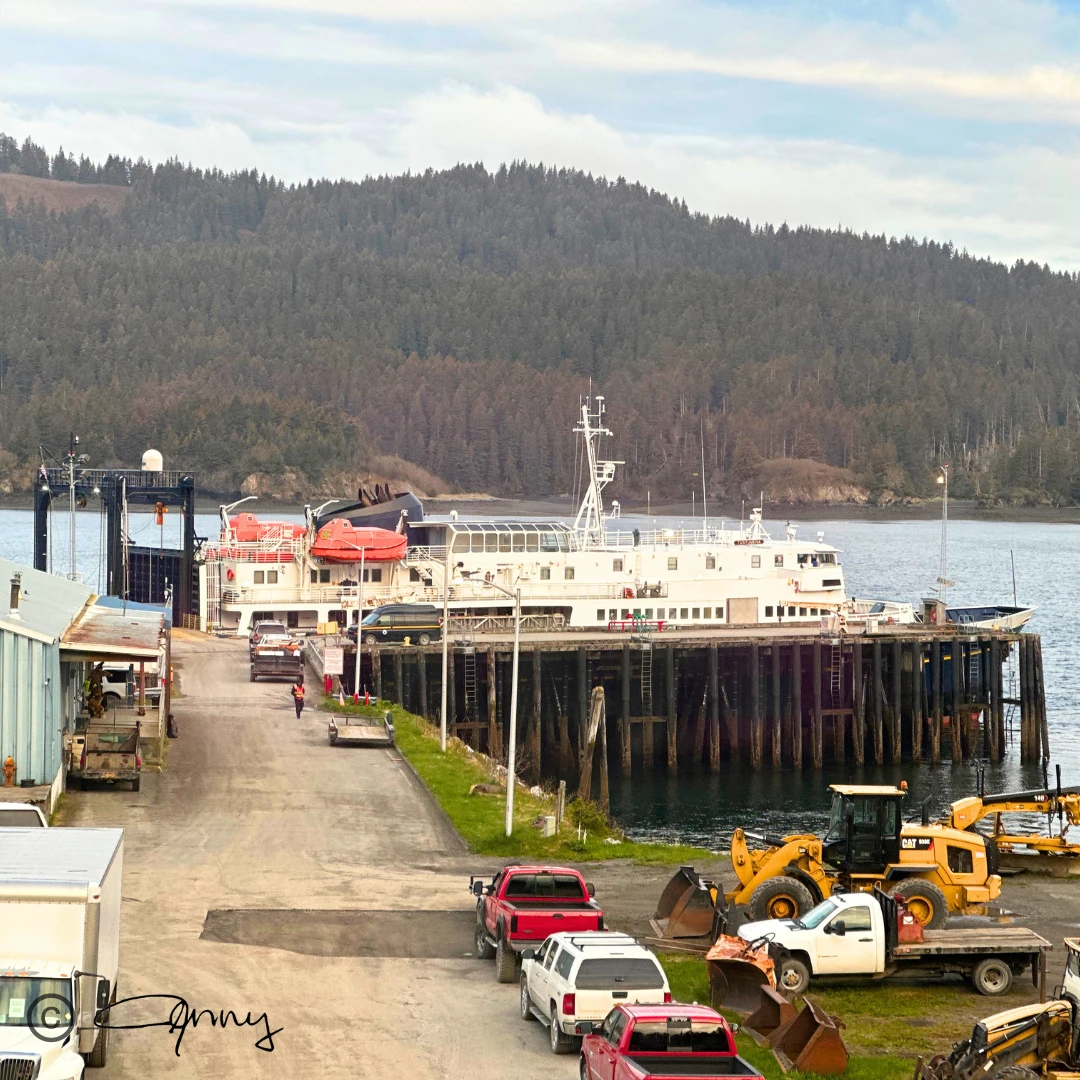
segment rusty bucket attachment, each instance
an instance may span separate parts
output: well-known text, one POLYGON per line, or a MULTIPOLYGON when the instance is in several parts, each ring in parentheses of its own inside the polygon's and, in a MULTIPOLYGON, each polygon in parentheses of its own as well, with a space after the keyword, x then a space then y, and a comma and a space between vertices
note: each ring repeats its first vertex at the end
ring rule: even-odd
POLYGON ((775 965, 769 954, 769 940, 764 938, 750 943, 742 938, 721 934, 706 955, 708 966, 711 1005, 715 1008, 722 1007, 733 1010, 745 1016, 759 1009, 763 987, 776 988, 775 965))
POLYGON ((666 885, 658 902, 657 909, 650 923, 657 938, 668 940, 687 938, 701 938, 714 936, 717 915, 716 906, 718 891, 714 883, 700 877, 692 866, 681 866, 666 885))
POLYGON ((768 985, 763 985, 760 990, 760 1000, 757 1009, 747 1017, 742 1026, 743 1030, 750 1034, 760 1046, 772 1047, 781 1039, 787 1027, 797 1017, 797 1009, 782 994, 768 985))
POLYGON ((805 1007, 786 1028, 774 1047, 774 1054, 782 1069, 786 1072, 792 1069, 824 1075, 840 1075, 845 1071, 848 1061, 848 1054, 840 1035, 841 1023, 838 1018, 825 1013, 804 997, 805 1007))

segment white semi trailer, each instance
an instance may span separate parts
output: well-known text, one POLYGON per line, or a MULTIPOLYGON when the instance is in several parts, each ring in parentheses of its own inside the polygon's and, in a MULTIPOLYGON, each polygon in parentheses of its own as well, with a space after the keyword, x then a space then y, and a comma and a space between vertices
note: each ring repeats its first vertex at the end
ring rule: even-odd
POLYGON ((109 1031, 95 1024, 95 1013, 116 999, 121 912, 123 829, 78 828, 8 828, 0 836, 0 1076, 7 1080, 79 1080, 86 1066, 105 1066, 109 1031))

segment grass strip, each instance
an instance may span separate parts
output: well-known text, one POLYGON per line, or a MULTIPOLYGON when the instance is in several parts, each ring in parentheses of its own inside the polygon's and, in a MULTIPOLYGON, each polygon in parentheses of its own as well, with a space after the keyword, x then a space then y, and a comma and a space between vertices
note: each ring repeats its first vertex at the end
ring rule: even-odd
POLYGON ((445 755, 440 749, 438 729, 418 716, 385 702, 369 705, 339 704, 335 698, 324 695, 320 706, 330 711, 380 718, 388 708, 393 713, 397 744, 473 852, 483 855, 555 861, 561 860, 592 861, 627 858, 643 864, 679 864, 712 857, 708 850, 684 845, 640 843, 626 839, 595 804, 577 799, 569 800, 561 834, 544 838, 538 820, 555 813, 555 795, 548 793, 537 795, 519 785, 515 791, 513 836, 505 836, 505 795, 469 795, 474 784, 504 784, 490 759, 472 751, 457 739, 449 739, 445 755))

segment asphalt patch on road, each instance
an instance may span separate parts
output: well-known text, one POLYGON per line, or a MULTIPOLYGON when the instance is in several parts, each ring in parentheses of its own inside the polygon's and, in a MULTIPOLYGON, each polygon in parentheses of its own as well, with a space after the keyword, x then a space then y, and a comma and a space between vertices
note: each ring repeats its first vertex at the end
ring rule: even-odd
POLYGON ((223 943, 269 947, 312 956, 430 959, 463 959, 472 957, 474 948, 475 913, 471 911, 428 911, 269 909, 215 909, 207 913, 200 939, 223 943))

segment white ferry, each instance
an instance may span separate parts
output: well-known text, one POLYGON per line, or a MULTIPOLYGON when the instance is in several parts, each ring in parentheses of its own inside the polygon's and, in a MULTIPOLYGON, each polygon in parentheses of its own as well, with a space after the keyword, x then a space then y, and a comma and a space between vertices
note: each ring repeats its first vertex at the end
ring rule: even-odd
POLYGON ((574 522, 426 518, 415 501, 402 506, 395 530, 365 526, 365 520, 388 524, 386 509, 405 497, 389 495, 373 506, 366 500, 343 509, 341 518, 324 507, 306 512, 307 526, 256 520, 250 513, 229 517, 232 507, 223 507, 220 542, 206 550, 200 572, 204 617, 222 632, 245 636, 257 620, 280 620, 298 632, 314 632, 321 623, 357 624, 358 614, 388 603, 443 604, 445 587, 452 619, 474 623, 512 611, 511 594, 520 588, 523 621, 536 627, 603 628, 644 621, 655 628, 819 622, 823 617, 903 623, 916 619, 911 605, 889 605, 872 613, 873 603, 848 599, 838 552, 819 532, 815 540, 800 539, 790 523, 782 539, 773 539, 763 525, 761 508, 754 508, 749 523, 730 528, 702 519, 700 529, 623 529, 617 502, 606 512, 602 495, 621 462, 599 459, 599 440, 610 433, 603 425, 604 399, 583 403, 576 433, 582 437, 587 463, 587 488, 574 522))

